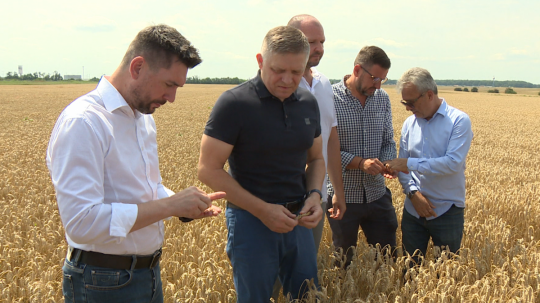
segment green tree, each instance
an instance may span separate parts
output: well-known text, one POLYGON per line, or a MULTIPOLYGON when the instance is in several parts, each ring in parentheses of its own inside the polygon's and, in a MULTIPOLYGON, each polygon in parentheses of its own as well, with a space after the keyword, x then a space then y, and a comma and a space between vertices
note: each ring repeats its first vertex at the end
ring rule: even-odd
POLYGON ((488 93, 499 93, 499 90, 497 89, 491 89, 493 90, 488 90, 488 93))
POLYGON ((461 87, 458 87, 454 88, 454 91, 462 91, 462 88, 461 87))
POLYGON ((464 92, 469 92, 468 88, 466 87, 464 88, 463 89, 464 92))
POLYGON ((516 90, 515 92, 511 87, 508 87, 507 89, 506 87, 505 94, 517 94, 516 90))
POLYGON ((478 88, 477 87, 473 87, 471 90, 471 92, 478 92, 478 88))

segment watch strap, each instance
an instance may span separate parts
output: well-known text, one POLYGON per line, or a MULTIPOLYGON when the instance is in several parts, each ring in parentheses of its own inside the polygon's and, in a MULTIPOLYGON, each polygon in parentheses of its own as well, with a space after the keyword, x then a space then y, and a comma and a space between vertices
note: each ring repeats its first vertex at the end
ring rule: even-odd
POLYGON ((317 189, 313 189, 309 191, 306 197, 306 198, 310 196, 313 193, 318 193, 320 196, 321 201, 323 196, 321 191, 317 189))

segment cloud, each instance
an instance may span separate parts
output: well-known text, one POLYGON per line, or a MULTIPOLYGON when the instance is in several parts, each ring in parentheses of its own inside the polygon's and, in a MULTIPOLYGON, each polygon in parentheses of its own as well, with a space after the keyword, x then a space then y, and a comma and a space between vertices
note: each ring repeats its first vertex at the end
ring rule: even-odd
POLYGON ((75 26, 74 29, 78 31, 89 32, 97 33, 106 32, 111 32, 115 30, 117 26, 110 24, 96 24, 92 25, 87 25, 75 26))
POLYGON ((376 42, 375 44, 390 46, 398 48, 402 48, 402 47, 406 46, 406 44, 391 40, 382 38, 376 38, 372 40, 376 42))
POLYGON ((522 49, 520 49, 512 48, 510 51, 511 54, 520 55, 525 55, 529 53, 528 50, 522 49))
POLYGON ((211 50, 205 51, 209 53, 210 53, 216 57, 221 58, 234 59, 249 60, 253 58, 241 55, 231 52, 220 52, 211 50))
POLYGON ((324 44, 327 49, 331 49, 337 51, 343 52, 347 52, 352 50, 356 52, 358 52, 362 47, 366 45, 365 43, 357 42, 358 41, 342 40, 333 40, 335 41, 330 41, 324 44))
POLYGON ((496 53, 498 54, 494 54, 490 56, 490 59, 496 61, 501 61, 505 59, 505 56, 501 53, 496 53))

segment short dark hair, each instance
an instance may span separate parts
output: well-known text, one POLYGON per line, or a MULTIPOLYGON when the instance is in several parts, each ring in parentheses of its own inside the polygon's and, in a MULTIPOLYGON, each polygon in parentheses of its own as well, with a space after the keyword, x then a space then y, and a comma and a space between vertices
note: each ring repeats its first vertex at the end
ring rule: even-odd
POLYGON ((361 49, 356 58, 353 65, 361 65, 367 67, 373 66, 374 65, 378 65, 384 69, 390 69, 391 63, 389 58, 385 52, 380 48, 376 46, 366 46, 361 49))
POLYGON ((173 27, 163 24, 147 26, 139 32, 128 48, 121 64, 123 67, 128 66, 134 57, 141 56, 148 62, 151 69, 156 70, 160 68, 170 68, 175 58, 184 64, 189 68, 193 68, 202 62, 197 49, 182 35, 173 27))

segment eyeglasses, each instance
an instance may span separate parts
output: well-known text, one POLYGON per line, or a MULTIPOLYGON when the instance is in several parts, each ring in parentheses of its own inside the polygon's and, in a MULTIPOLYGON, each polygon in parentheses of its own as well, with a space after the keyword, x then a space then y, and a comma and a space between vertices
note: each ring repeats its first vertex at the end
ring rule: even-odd
POLYGON ((414 108, 414 104, 425 94, 423 92, 419 97, 413 100, 408 101, 402 100, 400 101, 402 105, 407 106, 411 108, 414 108))
POLYGON ((381 82, 381 84, 385 83, 388 79, 386 76, 384 79, 378 78, 380 77, 375 77, 366 69, 362 66, 361 67, 362 69, 370 75, 374 84, 378 82, 381 82))

